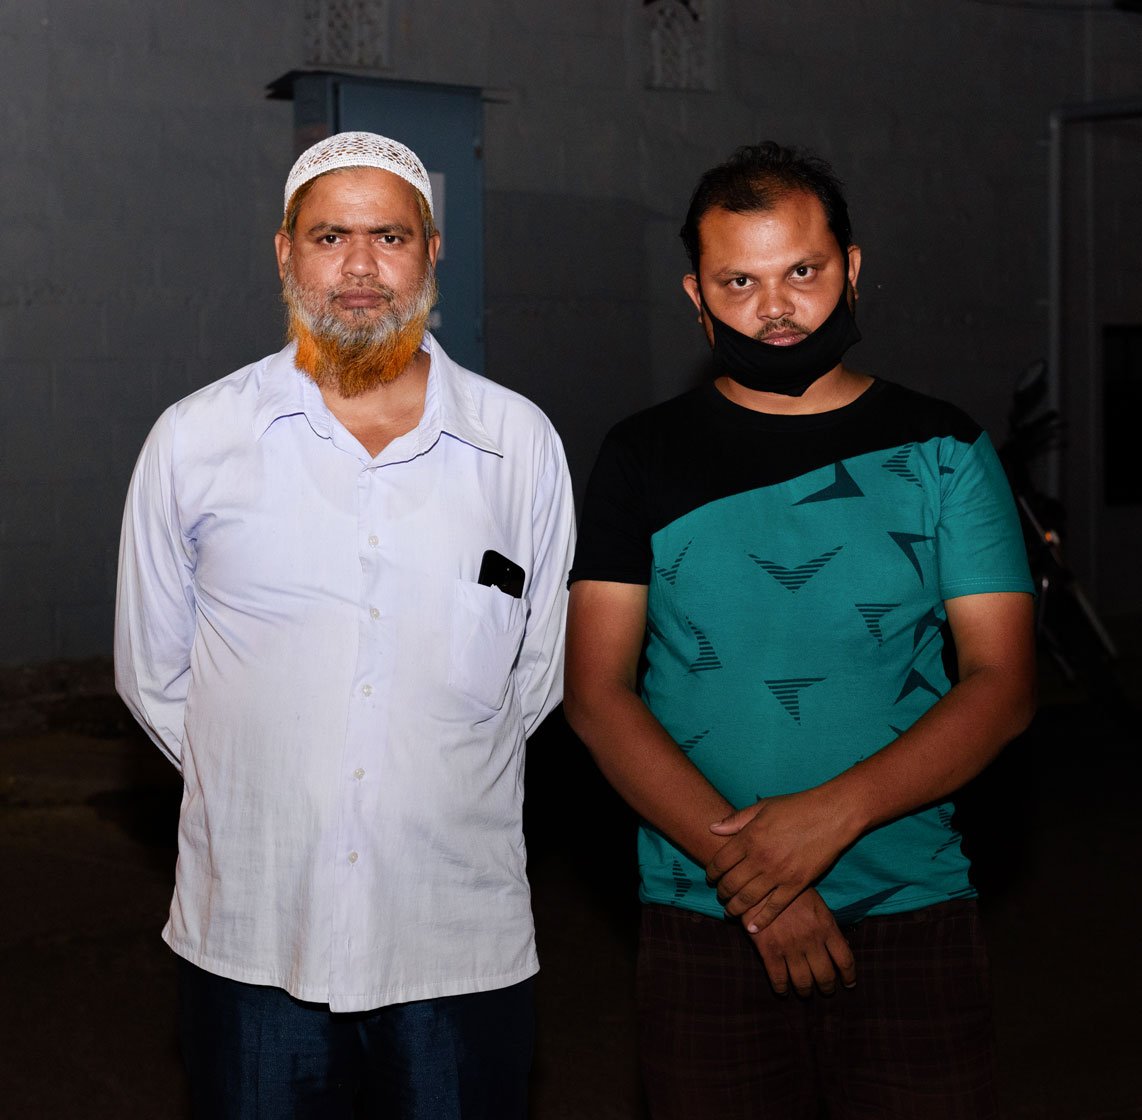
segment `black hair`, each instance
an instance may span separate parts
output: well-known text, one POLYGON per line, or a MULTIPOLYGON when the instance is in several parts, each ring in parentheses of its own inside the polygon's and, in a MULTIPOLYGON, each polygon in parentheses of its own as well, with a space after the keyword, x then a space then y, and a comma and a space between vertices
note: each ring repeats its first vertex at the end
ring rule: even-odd
POLYGON ((715 207, 738 213, 769 210, 783 197, 796 190, 813 194, 822 204, 828 225, 844 256, 853 240, 851 224, 841 183, 827 162, 806 152, 766 141, 755 145, 741 146, 724 162, 704 172, 695 189, 680 234, 692 268, 697 272, 700 252, 698 226, 707 211, 715 207))

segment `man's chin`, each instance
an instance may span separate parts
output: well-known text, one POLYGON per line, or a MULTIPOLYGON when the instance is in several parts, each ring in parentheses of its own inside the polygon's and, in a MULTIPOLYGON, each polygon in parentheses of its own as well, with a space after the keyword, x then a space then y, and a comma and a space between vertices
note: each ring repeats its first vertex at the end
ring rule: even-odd
POLYGON ((345 305, 335 301, 330 310, 334 318, 347 330, 367 330, 374 324, 391 314, 391 303, 381 299, 374 303, 345 305))
POLYGON ((323 390, 329 389, 346 398, 358 397, 371 390, 393 382, 403 374, 417 353, 423 340, 425 323, 420 321, 411 322, 378 337, 373 334, 357 339, 343 339, 314 334, 300 321, 293 319, 290 325, 290 336, 298 343, 294 362, 323 390))

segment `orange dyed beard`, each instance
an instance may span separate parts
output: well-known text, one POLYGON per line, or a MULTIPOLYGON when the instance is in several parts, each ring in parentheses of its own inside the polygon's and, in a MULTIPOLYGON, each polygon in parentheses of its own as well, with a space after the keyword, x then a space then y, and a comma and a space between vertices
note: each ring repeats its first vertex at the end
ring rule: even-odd
POLYGON ((294 362, 322 389, 332 389, 345 398, 357 397, 380 385, 394 381, 406 369, 420 347, 437 293, 434 273, 429 266, 418 290, 405 300, 398 300, 391 289, 380 288, 390 301, 387 309, 378 318, 346 322, 329 308, 337 292, 316 292, 300 288, 288 264, 283 282, 283 299, 288 309, 287 338, 298 343, 294 362))

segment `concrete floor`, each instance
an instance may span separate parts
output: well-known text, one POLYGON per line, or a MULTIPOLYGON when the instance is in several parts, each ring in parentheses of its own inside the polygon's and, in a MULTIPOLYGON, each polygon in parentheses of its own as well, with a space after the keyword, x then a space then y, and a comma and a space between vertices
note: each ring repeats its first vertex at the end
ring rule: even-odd
MULTIPOLYGON (((170 898, 179 789, 175 774, 107 692, 107 665, 62 666, 50 696, 0 679, 0 1063, 0 1097, 5 1115, 43 1119, 185 1117, 185 1093, 174 1034, 174 961, 158 936, 170 898)), ((967 794, 960 817, 977 864, 992 952, 1005 1103, 1008 1117, 1066 1120, 1142 1117, 1142 1034, 1136 1014, 1142 989, 1136 955, 1142 933, 1136 878, 1142 847, 1142 819, 1138 812, 1139 740, 1132 706, 1115 709, 1053 687, 1034 725, 967 794)), ((528 834, 542 970, 539 980, 540 1041, 534 1076, 534 1120, 635 1120, 642 1115, 634 1054, 633 961, 635 934, 633 822, 557 719, 536 736, 529 755, 528 834), (585 840, 574 847, 566 840, 574 826, 585 840)))

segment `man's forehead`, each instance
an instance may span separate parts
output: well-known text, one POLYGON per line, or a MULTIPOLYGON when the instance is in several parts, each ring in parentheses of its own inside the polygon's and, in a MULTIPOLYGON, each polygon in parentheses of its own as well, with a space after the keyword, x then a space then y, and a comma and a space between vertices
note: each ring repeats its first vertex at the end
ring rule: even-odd
POLYGON ((823 206, 816 196, 807 192, 788 192, 773 200, 773 204, 765 208, 738 210, 713 205, 698 221, 698 236, 702 252, 746 250, 759 247, 763 244, 780 245, 786 251, 823 252, 832 253, 840 249, 831 229, 823 206))
POLYGON ((753 223, 778 223, 797 226, 828 226, 828 217, 821 201, 813 192, 797 189, 787 189, 771 196, 767 205, 744 208, 729 207, 716 204, 709 207, 701 217, 698 224, 699 231, 711 218, 716 222, 727 219, 744 226, 753 223))

